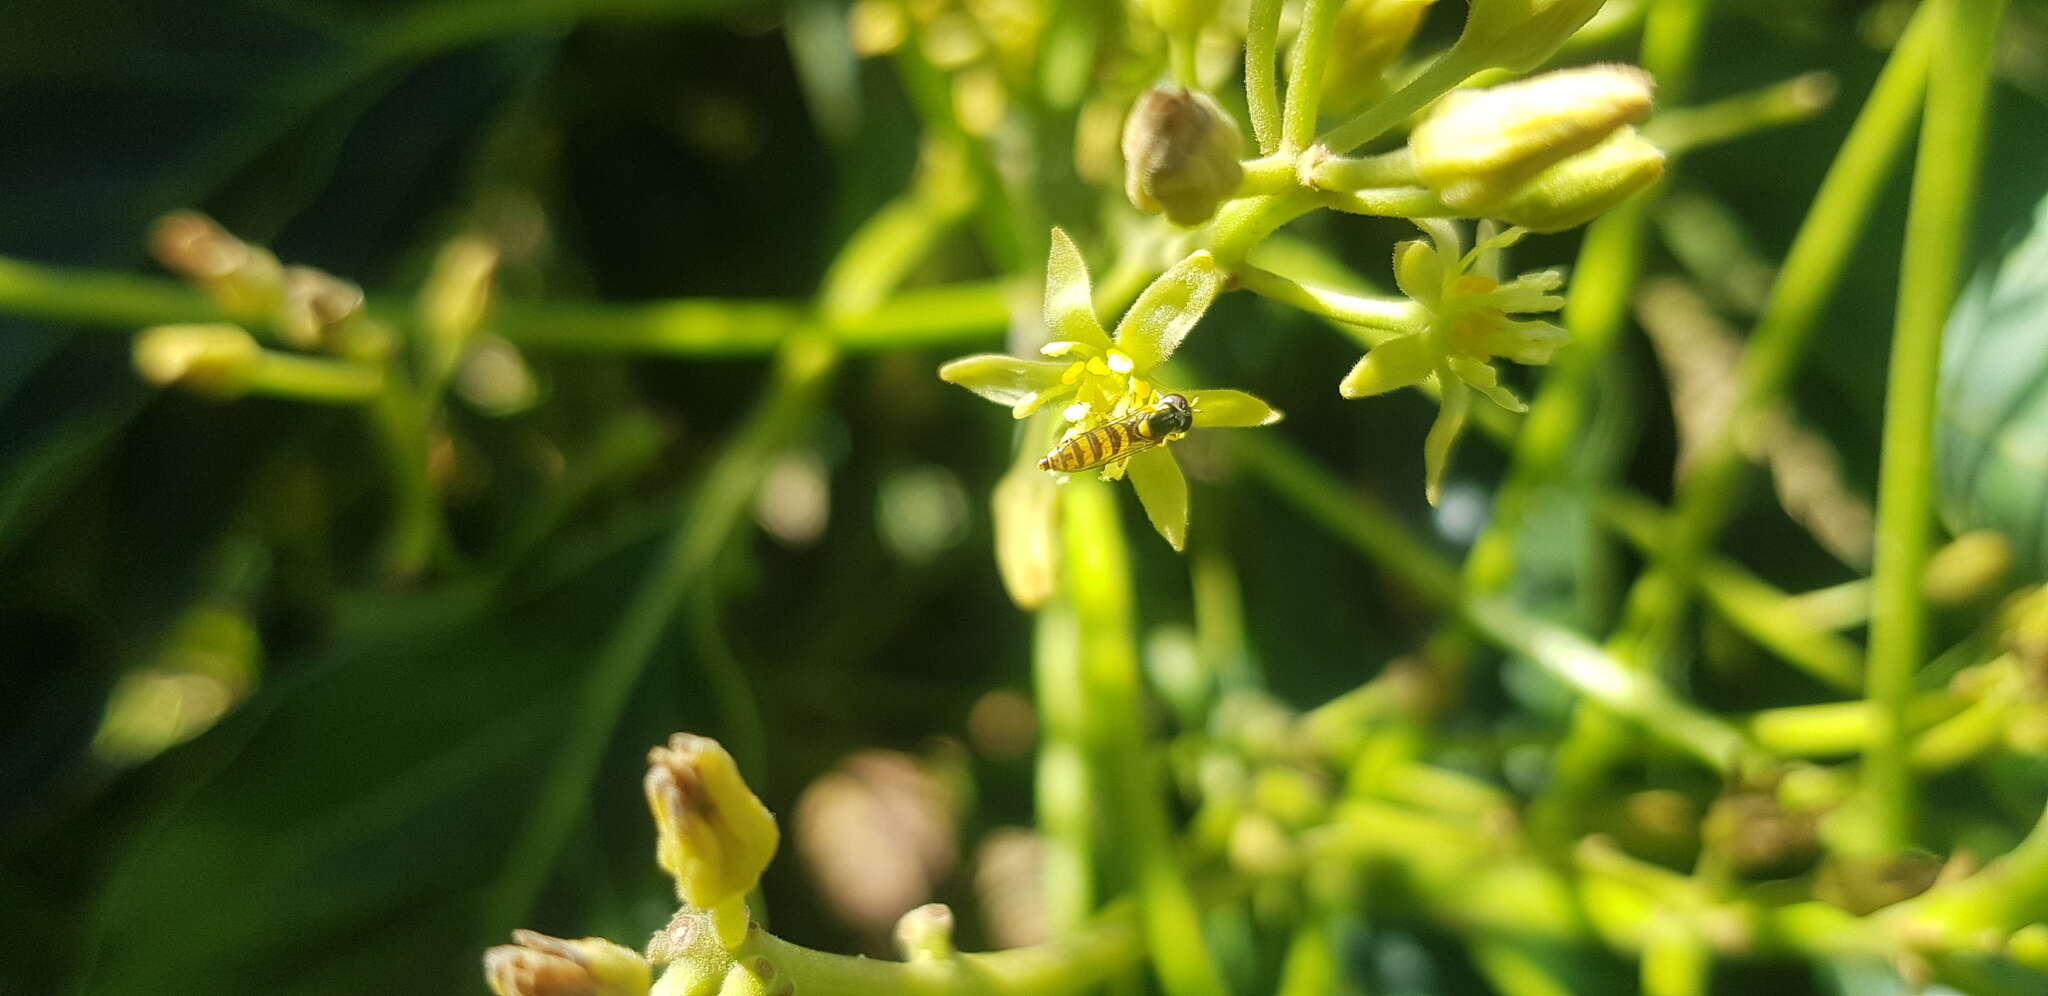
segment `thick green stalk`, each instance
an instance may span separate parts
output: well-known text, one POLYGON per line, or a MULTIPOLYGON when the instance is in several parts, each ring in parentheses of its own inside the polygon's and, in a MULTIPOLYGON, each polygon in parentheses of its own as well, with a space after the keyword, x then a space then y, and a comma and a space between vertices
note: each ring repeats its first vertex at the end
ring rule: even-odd
POLYGON ((1077 621, 1082 701, 1086 714, 1090 766, 1103 777, 1097 803, 1104 811, 1109 829, 1108 853, 1134 864, 1144 934, 1159 981, 1170 996, 1221 996, 1228 991, 1201 932, 1199 914, 1177 859, 1164 785, 1153 746, 1147 742, 1129 561, 1114 490, 1099 481, 1075 479, 1061 491, 1066 591, 1077 621))
POLYGON ((1062 598, 1040 610, 1034 627, 1033 682, 1040 727, 1034 790, 1036 817, 1042 845, 1042 884, 1048 923, 1055 936, 1066 936, 1081 929, 1093 914, 1096 896, 1095 871, 1101 859, 1096 827, 1096 802, 1103 794, 1099 778, 1088 766, 1087 713, 1074 613, 1062 598))
POLYGON ((583 815, 592 783, 621 711, 687 594, 705 579, 717 555, 743 517, 760 480, 772 460, 807 423, 838 361, 838 352, 828 340, 806 336, 790 340, 779 352, 774 383, 721 451, 681 510, 680 518, 649 574, 631 596, 608 640, 593 661, 581 695, 564 724, 563 742, 510 849, 488 911, 492 936, 523 919, 546 882, 557 855, 583 815))
POLYGON ((1278 150, 1280 141, 1281 106, 1276 84, 1277 38, 1282 6, 1281 0, 1251 0, 1246 41, 1245 81, 1249 116, 1256 143, 1262 155, 1271 155, 1278 150))
POLYGON ((1933 509, 1935 399, 1943 330, 1961 278, 1983 143, 1994 43, 2005 0, 1935 0, 1938 15, 1935 48, 1941 54, 1930 69, 1925 114, 1910 200, 1886 398, 1877 511, 1868 697, 1880 706, 1865 759, 1873 845, 1888 852, 1906 846, 1912 838, 1913 807, 1906 735, 1914 676, 1925 654, 1927 613, 1920 585, 1930 550, 1933 509))

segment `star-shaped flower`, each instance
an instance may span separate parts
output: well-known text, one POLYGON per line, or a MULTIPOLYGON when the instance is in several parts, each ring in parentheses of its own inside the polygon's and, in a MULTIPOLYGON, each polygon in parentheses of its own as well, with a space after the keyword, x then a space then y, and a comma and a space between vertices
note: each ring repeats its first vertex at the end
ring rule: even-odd
POLYGON ((1495 357, 1532 365, 1546 364, 1569 337, 1564 329, 1549 322, 1508 317, 1553 312, 1563 307, 1564 299, 1552 293, 1562 286, 1563 275, 1557 270, 1534 271, 1504 283, 1489 274, 1497 252, 1518 240, 1524 232, 1517 228, 1483 240, 1472 251, 1464 253, 1457 228, 1447 220, 1417 220, 1430 239, 1399 243, 1395 252, 1395 278, 1401 290, 1429 312, 1428 328, 1380 343, 1359 361, 1339 385, 1346 398, 1365 397, 1416 384, 1433 377, 1441 390, 1441 410, 1425 441, 1426 496, 1435 505, 1449 453, 1468 413, 1472 389, 1512 412, 1526 411, 1526 405, 1499 382, 1495 357))
MULTIPOLYGON (((1159 405, 1169 394, 1181 394, 1193 407, 1192 429, 1271 425, 1282 417, 1270 404, 1246 392, 1230 389, 1172 390, 1161 387, 1152 372, 1171 357, 1223 287, 1224 273, 1206 250, 1189 255, 1152 282, 1125 313, 1113 336, 1105 331, 1094 313, 1087 269, 1077 248, 1061 229, 1053 229, 1043 313, 1051 336, 1036 359, 985 353, 944 364, 939 376, 1011 409, 1014 418, 1023 418, 1057 402, 1066 425, 1061 442, 1159 405)), ((1169 448, 1176 435, 1103 465, 1103 480, 1129 477, 1155 528, 1178 550, 1184 546, 1187 523, 1187 482, 1169 448)))

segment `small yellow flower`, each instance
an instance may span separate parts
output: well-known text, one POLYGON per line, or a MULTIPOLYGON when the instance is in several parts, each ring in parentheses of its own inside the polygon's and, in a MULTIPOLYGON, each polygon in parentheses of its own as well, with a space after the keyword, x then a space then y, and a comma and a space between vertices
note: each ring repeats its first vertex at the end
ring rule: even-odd
MULTIPOLYGON (((1008 407, 1019 420, 1055 404, 1065 426, 1061 442, 1156 404, 1168 394, 1178 393, 1194 403, 1193 428, 1268 426, 1282 417, 1270 404, 1248 393, 1231 389, 1173 390, 1160 386, 1151 372, 1171 357, 1223 287, 1224 273, 1211 254, 1197 250, 1151 282, 1127 311, 1112 337, 1094 314, 1088 275, 1080 253, 1063 231, 1053 229, 1044 310, 1051 340, 1040 349, 1041 360, 992 353, 966 357, 942 365, 940 377, 1008 407)), ((1101 476, 1110 481, 1128 475, 1154 526, 1177 550, 1184 546, 1187 521, 1187 484, 1168 446, 1162 443, 1106 465, 1101 476)))
POLYGON ((1526 411, 1526 405, 1501 384, 1492 360, 1502 358, 1528 365, 1546 364, 1569 337, 1563 328, 1547 322, 1509 316, 1555 312, 1565 301, 1553 293, 1563 285, 1561 272, 1536 270, 1504 283, 1480 271, 1495 253, 1518 240, 1523 233, 1518 228, 1485 240, 1468 253, 1463 251, 1457 227, 1443 220, 1417 221, 1431 239, 1402 242, 1395 250, 1395 277, 1403 293, 1427 309, 1429 328, 1383 342, 1364 356, 1338 386, 1346 398, 1366 397, 1413 385, 1433 376, 1441 391, 1441 411, 1425 442, 1426 494, 1431 504, 1437 503, 1451 445, 1462 428, 1474 389, 1508 411, 1526 411))

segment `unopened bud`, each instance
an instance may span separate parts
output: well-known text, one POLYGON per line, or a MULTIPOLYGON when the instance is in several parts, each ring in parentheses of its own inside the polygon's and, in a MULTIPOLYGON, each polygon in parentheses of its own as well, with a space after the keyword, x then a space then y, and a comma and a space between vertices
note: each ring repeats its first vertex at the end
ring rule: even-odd
POLYGON ((1414 131, 1409 142, 1421 177, 1448 205, 1471 213, 1490 214, 1508 201, 1521 186, 1552 165, 1598 145, 1621 127, 1641 120, 1650 112, 1653 84, 1648 74, 1632 66, 1607 64, 1553 72, 1497 87, 1451 93, 1414 131))
POLYGON ((333 345, 342 327, 362 312, 364 293, 354 284, 312 267, 290 266, 283 270, 282 300, 277 324, 287 342, 303 350, 333 345))
POLYGON ((2012 551, 2006 538, 1996 530, 1980 529, 1963 534, 1935 552, 1928 563, 1923 576, 1923 590, 1929 601, 1942 605, 1962 605, 1976 600, 1997 590, 2010 572, 2012 565, 2012 551))
POLYGON ((1324 80, 1320 110, 1327 114, 1344 113, 1385 90, 1385 75, 1408 47, 1433 0, 1347 0, 1336 15, 1333 31, 1329 68, 1324 80))
POLYGON ((427 338, 429 371, 436 379, 450 370, 468 339, 482 326, 493 300, 493 285, 500 254, 495 246, 476 235, 463 235, 450 240, 439 252, 419 297, 419 318, 427 338))
MULTIPOLYGON (((1057 482, 1049 475, 1038 471, 1027 461, 1020 461, 996 483, 992 500, 996 560, 1000 578, 1008 595, 1021 608, 1034 611, 1050 599, 1057 587, 1059 552, 1057 482)), ((1028 449, 1021 451, 1028 457, 1034 452, 1028 449)))
POLYGON ((492 947, 484 955, 484 971, 489 987, 498 996, 645 996, 651 987, 651 968, 638 952, 599 938, 563 939, 525 930, 513 931, 514 944, 492 947))
POLYGON ((261 358, 262 348, 247 331, 230 323, 156 326, 143 331, 134 339, 132 359, 139 376, 157 386, 179 386, 218 400, 229 400, 246 392, 261 358))
POLYGON ((2037 971, 2048 970, 2048 925, 2033 923, 2015 930, 2006 943, 2006 950, 2015 962, 2037 971))
POLYGON ((748 920, 743 898, 756 884, 779 845, 779 831, 772 814, 744 782, 731 755, 714 739, 678 732, 665 746, 650 750, 644 788, 658 830, 657 863, 676 880, 678 893, 687 904, 712 912, 720 940, 730 949, 744 940, 748 920))
POLYGON ((1455 46, 1480 63, 1517 72, 1530 72, 1556 53, 1559 48, 1602 7, 1604 0, 1472 0, 1466 23, 1455 46))
POLYGON ((1636 134, 1632 128, 1625 128, 1597 147, 1549 167, 1521 187, 1495 215, 1502 220, 1535 233, 1554 233, 1585 224, 1655 183, 1662 175, 1665 159, 1662 151, 1636 134))
POLYGON ((1241 137, 1233 119, 1209 95, 1161 85, 1140 96, 1126 120, 1122 140, 1126 172, 1126 194, 1134 205, 1148 213, 1164 212, 1176 225, 1193 226, 1207 220, 1237 188, 1243 176, 1239 160, 1241 137))
POLYGON ((953 942, 954 916, 950 908, 942 903, 929 903, 910 910, 898 920, 895 930, 895 939, 905 959, 911 961, 942 961, 950 958, 956 953, 953 942))
POLYGON ((159 218, 151 227, 148 238, 151 255, 167 269, 200 286, 227 314, 246 319, 266 317, 274 312, 282 296, 282 269, 276 258, 266 250, 248 244, 229 233, 208 216, 194 211, 174 211, 159 218))

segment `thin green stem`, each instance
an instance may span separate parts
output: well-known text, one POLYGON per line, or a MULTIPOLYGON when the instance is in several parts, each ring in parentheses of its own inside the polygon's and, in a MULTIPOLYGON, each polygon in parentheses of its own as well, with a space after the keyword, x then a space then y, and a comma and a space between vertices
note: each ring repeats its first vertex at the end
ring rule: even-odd
POLYGON ((1329 156, 1316 161, 1307 171, 1307 182, 1319 189, 1333 191, 1357 191, 1373 188, 1403 187, 1418 186, 1422 183, 1413 153, 1406 146, 1382 154, 1359 157, 1329 156))
POLYGON ((316 403, 339 404, 360 404, 376 398, 385 388, 385 371, 365 363, 265 350, 260 353, 248 375, 248 387, 251 393, 316 403))
POLYGON ((1092 768, 1102 773, 1104 792, 1098 802, 1105 807, 1113 852, 1134 864, 1144 932, 1161 987, 1172 996, 1220 996, 1228 991, 1202 934, 1198 911, 1177 860, 1163 782, 1150 744, 1146 743, 1130 567, 1113 490, 1093 480, 1074 480, 1061 491, 1064 524, 1066 588, 1077 624, 1081 682, 1092 768))
POLYGON ((1243 176, 1235 195, 1238 199, 1275 194, 1289 190, 1299 185, 1300 179, 1297 160, 1293 157, 1274 155, 1241 163, 1243 176))
POLYGON ((1333 192, 1321 194, 1321 204, 1345 213, 1373 216, 1408 218, 1440 218, 1469 217, 1470 213, 1449 207, 1432 190, 1418 186, 1333 192))
POLYGON ((829 341, 807 337, 792 339, 779 352, 774 384, 723 448, 681 510, 679 520, 649 574, 636 589, 597 658, 564 726, 563 742, 512 845, 490 905, 491 933, 496 934, 523 919, 548 879, 549 872, 585 808, 591 783, 625 704, 687 594, 707 576, 712 564, 740 521, 772 459, 807 422, 837 363, 839 354, 829 341))
POLYGON ((1201 89, 1197 58, 1199 37, 1196 33, 1172 35, 1169 39, 1169 57, 1175 80, 1183 89, 1194 91, 1201 89))
POLYGON ((1781 82, 1704 104, 1660 113, 1643 128, 1645 138, 1675 155, 1741 138, 1761 131, 1806 122, 1828 107, 1837 89, 1833 75, 1823 72, 1811 72, 1781 82))
POLYGON ((1314 134, 1336 15, 1341 6, 1340 0, 1306 0, 1301 16, 1301 26, 1292 48, 1279 151, 1283 155, 1298 154, 1306 149, 1314 134))
POLYGON ((427 568, 442 537, 440 505, 428 470, 427 441, 420 428, 417 405, 408 393, 390 389, 380 394, 364 411, 377 447, 385 463, 392 495, 392 521, 387 527, 383 557, 386 570, 397 577, 412 577, 427 568))
POLYGON ((1099 780, 1088 763, 1086 712, 1076 625, 1071 611, 1064 600, 1056 600, 1038 613, 1034 629, 1033 681, 1040 728, 1034 790, 1035 809, 1042 846, 1042 884, 1048 923, 1056 937, 1079 931, 1093 913, 1095 901, 1095 870, 1099 862, 1095 801, 1103 796, 1099 780))
POLYGON ((1353 325, 1386 333, 1381 339, 1426 329, 1430 321, 1427 312, 1419 303, 1403 298, 1359 295, 1301 283, 1254 266, 1246 265, 1238 268, 1236 274, 1242 288, 1307 312, 1353 325))
POLYGON ((1925 114, 1909 206, 1896 321, 1886 395, 1877 508, 1868 694, 1881 707, 1865 760, 1874 846, 1890 852, 1912 839, 1913 799, 1905 733, 1914 676, 1925 655, 1927 612, 1920 585, 1930 550, 1933 500, 1935 399, 1943 328, 1960 282, 1982 150, 1994 43, 2005 0, 1938 0, 1937 59, 1930 70, 1925 114))
POLYGON ((1245 45, 1246 59, 1244 76, 1246 88, 1248 112, 1256 143, 1262 155, 1271 155, 1278 150, 1280 141, 1281 104, 1277 88, 1277 39, 1282 7, 1282 0, 1251 0, 1245 45))
POLYGON ((1338 154, 1347 153, 1379 137, 1486 66, 1485 61, 1461 46, 1454 45, 1400 89, 1322 136, 1316 143, 1338 154))

